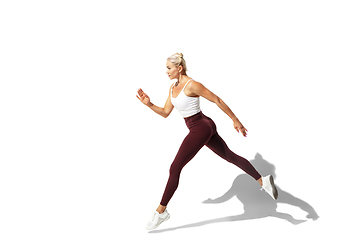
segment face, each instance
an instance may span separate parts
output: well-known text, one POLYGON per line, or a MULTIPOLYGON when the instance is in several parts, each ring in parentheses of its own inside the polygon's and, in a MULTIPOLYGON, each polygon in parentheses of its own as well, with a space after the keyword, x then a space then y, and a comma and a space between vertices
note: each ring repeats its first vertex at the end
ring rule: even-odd
POLYGON ((180 67, 176 67, 173 63, 168 60, 166 65, 167 69, 166 74, 167 72, 167 74, 171 80, 176 79, 180 78, 179 77, 180 72, 178 72, 182 70, 182 69, 181 65, 180 67))

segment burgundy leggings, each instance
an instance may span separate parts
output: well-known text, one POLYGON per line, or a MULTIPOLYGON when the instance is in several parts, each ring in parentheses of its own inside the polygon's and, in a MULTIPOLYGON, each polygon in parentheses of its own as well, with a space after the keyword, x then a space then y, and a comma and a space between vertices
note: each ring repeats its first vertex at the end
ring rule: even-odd
POLYGON ((201 148, 205 145, 215 153, 227 161, 236 165, 256 180, 262 177, 261 176, 252 165, 249 161, 242 157, 237 155, 230 150, 222 138, 217 134, 215 123, 201 112, 185 119, 186 124, 190 131, 183 141, 177 154, 170 168, 170 174, 160 205, 166 206, 170 200, 177 188, 179 183, 179 179, 182 169, 196 154, 201 148))

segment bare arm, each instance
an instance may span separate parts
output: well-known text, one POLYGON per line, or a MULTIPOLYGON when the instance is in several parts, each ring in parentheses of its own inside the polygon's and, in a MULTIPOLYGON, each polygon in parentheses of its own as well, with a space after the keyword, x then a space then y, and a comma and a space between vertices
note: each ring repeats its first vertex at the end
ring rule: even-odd
POLYGON ((193 81, 187 85, 190 92, 195 95, 201 96, 212 102, 216 103, 217 106, 232 119, 234 123, 234 127, 237 132, 241 131, 241 132, 246 138, 247 132, 247 130, 242 124, 232 111, 225 103, 222 99, 213 93, 205 87, 200 83, 198 82, 193 81))
POLYGON ((157 106, 152 103, 151 102, 149 97, 146 93, 145 94, 141 88, 138 91, 138 95, 136 96, 143 104, 147 106, 156 113, 165 118, 167 118, 170 114, 172 111, 174 107, 171 102, 171 90, 169 91, 169 95, 165 104, 163 108, 157 106))

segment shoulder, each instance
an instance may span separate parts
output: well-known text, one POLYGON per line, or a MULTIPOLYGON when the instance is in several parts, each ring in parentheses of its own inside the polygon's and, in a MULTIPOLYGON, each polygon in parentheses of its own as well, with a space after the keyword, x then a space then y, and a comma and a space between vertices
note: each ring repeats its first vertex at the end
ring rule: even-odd
POLYGON ((192 87, 196 87, 200 85, 201 85, 201 83, 196 81, 192 79, 191 80, 190 79, 187 85, 187 86, 192 87))
POLYGON ((188 84, 186 85, 188 86, 190 90, 198 90, 204 88, 204 87, 201 83, 194 80, 190 80, 188 84))
POLYGON ((187 89, 186 87, 185 92, 185 94, 189 96, 195 97, 199 96, 203 96, 204 92, 206 92, 207 89, 199 82, 192 80, 188 83, 187 89))
POLYGON ((169 93, 171 93, 172 90, 175 84, 176 83, 172 83, 169 89, 169 93))

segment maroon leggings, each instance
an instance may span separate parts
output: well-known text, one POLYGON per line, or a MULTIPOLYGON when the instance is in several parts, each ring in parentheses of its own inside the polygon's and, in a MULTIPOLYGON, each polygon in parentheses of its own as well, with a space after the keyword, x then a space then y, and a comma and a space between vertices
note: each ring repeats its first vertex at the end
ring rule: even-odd
POLYGON ((179 183, 180 174, 182 169, 196 154, 201 148, 205 145, 215 153, 227 161, 236 165, 256 180, 262 177, 261 176, 252 165, 249 161, 242 157, 237 155, 230 150, 222 138, 217 134, 215 123, 201 112, 185 119, 186 124, 190 131, 183 141, 177 154, 170 168, 170 174, 160 205, 166 206, 170 200, 177 188, 179 183))

